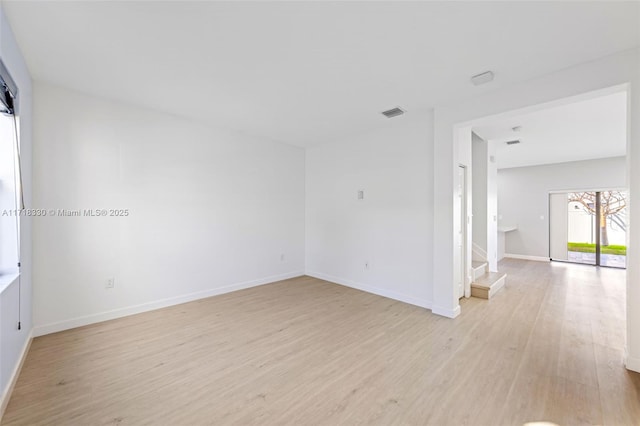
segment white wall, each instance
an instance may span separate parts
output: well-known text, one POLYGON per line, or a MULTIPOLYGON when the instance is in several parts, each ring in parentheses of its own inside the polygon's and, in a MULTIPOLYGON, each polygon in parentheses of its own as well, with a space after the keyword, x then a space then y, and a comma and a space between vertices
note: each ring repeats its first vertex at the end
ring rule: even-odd
MULTIPOLYGON (((473 212, 473 243, 486 253, 487 251, 487 178, 488 156, 488 143, 474 133, 472 135, 472 160, 473 178, 472 182, 473 212)), ((481 261, 487 259, 477 259, 481 261)))
POLYGON ((487 150, 487 238, 487 258, 489 270, 493 272, 498 272, 498 266, 499 254, 498 241, 498 181, 497 172, 498 174, 497 164, 495 156, 496 152, 496 143, 489 140, 487 150))
POLYGON ((389 120, 384 129, 307 149, 306 160, 306 214, 307 274, 425 307, 431 307, 432 245, 433 206, 432 201, 432 116, 430 112, 421 113, 410 112, 405 115, 389 120), (364 200, 357 200, 357 190, 364 190, 364 200))
POLYGON ((129 217, 47 217, 36 220, 34 226, 34 300, 36 335, 304 274, 304 149, 211 128, 174 116, 95 98, 39 82, 35 86, 34 205, 45 209, 129 209, 129 217), (106 280, 115 277, 115 288, 105 289, 106 280))
MULTIPOLYGON (((464 167, 465 173, 464 191, 466 192, 466 196, 464 200, 462 216, 456 211, 457 205, 454 208, 454 217, 456 217, 456 222, 454 225, 454 237, 463 236, 462 241, 456 241, 457 244, 462 244, 463 248, 461 252, 454 246, 454 270, 458 271, 462 270, 462 280, 457 280, 454 273, 454 280, 458 281, 462 284, 462 288, 458 291, 458 298, 463 296, 471 297, 472 265, 473 225, 472 221, 473 211, 473 190, 472 186, 473 176, 473 165, 472 140, 473 134, 471 128, 463 128, 459 130, 459 136, 457 142, 457 155, 458 165, 464 167), (459 229, 459 226, 464 226, 466 229, 459 229), (461 221, 458 227, 458 220, 461 221), (461 265, 460 261, 465 263, 461 265)), ((457 190, 454 197, 458 196, 457 190)), ((438 209, 435 204, 433 209, 438 209)))
POLYGON ((484 252, 482 258, 476 259, 488 262, 489 271, 496 272, 500 250, 498 246, 497 213, 497 167, 495 159, 496 143, 484 140, 473 132, 472 139, 473 168, 474 172, 473 187, 473 243, 484 252))
POLYGON ((506 253, 526 256, 549 257, 549 191, 576 190, 609 189, 626 187, 626 157, 617 157, 604 159, 581 161, 548 165, 502 169, 498 171, 498 196, 499 214, 505 224, 517 225, 518 229, 506 234, 506 253))
MULTIPOLYGON (((30 219, 25 217, 21 221, 21 234, 20 257, 22 265, 20 275, 20 289, 17 278, 0 286, 5 289, 0 293, 0 390, 2 396, 0 407, 4 408, 7 401, 7 391, 26 346, 30 338, 32 327, 32 279, 31 269, 32 259, 31 228, 32 224, 30 219), (20 310, 21 331, 17 329, 19 306, 20 310)), ((18 115, 20 134, 20 147, 22 164, 24 197, 26 206, 31 207, 31 191, 32 113, 32 84, 29 72, 5 16, 4 11, 0 7, 0 56, 19 89, 18 99, 19 105, 18 115)))

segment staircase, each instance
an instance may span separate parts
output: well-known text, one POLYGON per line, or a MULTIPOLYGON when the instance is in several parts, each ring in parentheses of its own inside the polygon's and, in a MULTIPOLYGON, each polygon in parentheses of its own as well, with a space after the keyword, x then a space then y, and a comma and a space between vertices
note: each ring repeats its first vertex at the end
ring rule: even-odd
POLYGON ((495 295, 505 284, 507 275, 506 273, 494 272, 489 271, 487 262, 475 261, 472 262, 473 274, 473 280, 471 284, 471 296, 485 299, 489 299, 495 295))

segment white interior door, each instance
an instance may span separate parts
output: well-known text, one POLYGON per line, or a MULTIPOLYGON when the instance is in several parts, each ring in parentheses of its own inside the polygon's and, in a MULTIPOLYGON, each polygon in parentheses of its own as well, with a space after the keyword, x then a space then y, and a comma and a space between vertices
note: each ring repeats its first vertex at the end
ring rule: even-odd
POLYGON ((556 260, 568 260, 568 197, 567 193, 555 193, 549 195, 549 236, 550 258, 556 260))
POLYGON ((464 297, 465 278, 466 252, 466 188, 465 183, 466 175, 464 166, 459 166, 457 171, 456 188, 454 199, 454 248, 455 252, 454 261, 454 281, 457 285, 459 298, 464 297))

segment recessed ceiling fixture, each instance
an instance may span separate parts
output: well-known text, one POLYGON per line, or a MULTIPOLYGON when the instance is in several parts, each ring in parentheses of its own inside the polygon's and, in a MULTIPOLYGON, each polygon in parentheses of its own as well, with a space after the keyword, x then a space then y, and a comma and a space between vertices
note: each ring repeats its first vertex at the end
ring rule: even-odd
POLYGON ((507 141, 506 144, 508 145, 512 145, 519 144, 522 142, 519 140, 510 140, 512 141, 507 141))
POLYGON ((471 77, 471 81, 475 86, 488 83, 494 80, 494 73, 491 71, 487 71, 482 73, 475 75, 471 77))
POLYGON ((396 107, 382 112, 382 114, 388 118, 392 118, 401 115, 405 113, 405 110, 404 110, 399 107, 396 107))

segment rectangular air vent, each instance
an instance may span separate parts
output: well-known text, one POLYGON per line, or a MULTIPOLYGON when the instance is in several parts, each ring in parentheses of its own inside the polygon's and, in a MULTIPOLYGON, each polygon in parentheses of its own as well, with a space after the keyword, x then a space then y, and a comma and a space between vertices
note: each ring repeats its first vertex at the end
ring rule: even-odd
POLYGON ((392 118, 403 114, 406 112, 404 110, 398 107, 397 107, 382 112, 382 114, 388 118, 392 118))
POLYGON ((494 78, 494 73, 491 71, 487 71, 482 73, 475 75, 471 77, 471 82, 476 86, 491 82, 494 78))
POLYGON ((514 140, 510 141, 507 141, 506 144, 508 145, 512 145, 519 144, 520 142, 520 140, 514 140))

